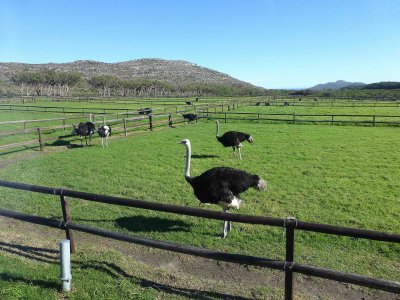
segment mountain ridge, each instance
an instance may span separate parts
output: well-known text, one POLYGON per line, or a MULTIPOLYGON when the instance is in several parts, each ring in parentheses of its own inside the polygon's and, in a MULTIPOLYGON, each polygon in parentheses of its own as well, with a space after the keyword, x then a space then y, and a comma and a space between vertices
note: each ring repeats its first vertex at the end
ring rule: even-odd
POLYGON ((65 72, 70 71, 77 72, 87 79, 101 75, 110 75, 125 80, 143 78, 165 81, 177 85, 185 85, 195 83, 213 84, 263 88, 241 80, 232 77, 227 74, 186 61, 182 60, 168 60, 157 58, 143 58, 131 60, 111 63, 92 60, 76 60, 71 62, 59 63, 48 63, 34 64, 14 62, 0 62, 0 80, 5 81, 9 80, 13 74, 23 71, 37 71, 43 69, 48 69, 60 72, 65 72))
POLYGON ((308 89, 313 90, 338 90, 343 88, 354 87, 360 87, 366 85, 365 83, 359 82, 349 82, 342 80, 338 80, 334 82, 330 82, 322 84, 318 84, 308 89))

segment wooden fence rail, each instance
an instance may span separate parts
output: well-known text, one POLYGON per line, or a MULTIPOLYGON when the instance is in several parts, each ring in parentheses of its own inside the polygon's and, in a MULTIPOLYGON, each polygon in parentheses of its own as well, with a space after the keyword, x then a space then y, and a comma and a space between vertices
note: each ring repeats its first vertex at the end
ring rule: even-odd
POLYGON ((367 114, 363 115, 359 114, 305 114, 271 113, 229 112, 221 112, 203 111, 201 116, 201 118, 216 119, 223 119, 225 123, 230 120, 243 121, 255 121, 259 122, 262 121, 283 122, 295 124, 296 123, 316 123, 345 124, 370 124, 375 127, 378 124, 400 126, 400 115, 377 115, 367 114))
MULTIPOLYGON (((294 234, 295 230, 302 230, 382 241, 400 243, 400 234, 374 231, 307 222, 303 222, 290 217, 285 219, 237 214, 166 204, 95 194, 81 192, 59 188, 54 188, 0 180, 0 186, 15 189, 60 196, 64 198, 69 197, 97 202, 152 210, 192 216, 245 223, 284 227, 286 231, 286 252, 285 261, 275 260, 238 254, 225 253, 206 249, 160 241, 112 232, 70 222, 67 207, 63 207, 63 222, 61 223, 57 220, 23 214, 6 210, 0 210, 0 215, 29 222, 67 230, 75 230, 161 249, 219 260, 277 269, 285 272, 285 299, 294 299, 294 273, 300 273, 312 276, 350 283, 382 290, 394 293, 400 293, 400 283, 384 280, 322 268, 296 263, 294 257, 295 241, 294 234)), ((71 231, 69 237, 71 238, 71 231)))
MULTIPOLYGON (((105 123, 112 126, 113 132, 115 135, 119 131, 123 132, 124 136, 126 137, 129 131, 141 129, 148 130, 146 129, 153 130, 154 128, 165 127, 172 127, 172 124, 176 125, 183 124, 184 120, 181 118, 174 117, 169 113, 163 113, 159 114, 137 115, 127 118, 107 119, 106 121, 102 115, 102 120, 92 121, 97 125, 101 125, 105 123), (159 120, 163 118, 165 120, 159 120)), ((51 130, 54 132, 58 129, 71 129, 71 125, 59 125, 57 126, 52 126, 28 129, 20 130, 16 131, 0 132, 0 136, 6 136, 18 134, 23 134, 37 132, 38 136, 38 139, 4 145, 0 145, 0 150, 17 147, 38 144, 42 152, 47 141, 52 141, 60 139, 73 137, 73 135, 69 134, 56 137, 45 137, 44 131, 51 130)))

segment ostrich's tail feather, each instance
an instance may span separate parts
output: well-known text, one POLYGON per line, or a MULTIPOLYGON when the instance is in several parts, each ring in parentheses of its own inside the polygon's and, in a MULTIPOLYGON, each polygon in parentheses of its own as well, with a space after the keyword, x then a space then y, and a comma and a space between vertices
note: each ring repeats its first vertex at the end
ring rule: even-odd
POLYGON ((255 189, 259 190, 260 191, 265 190, 267 188, 267 184, 263 179, 259 179, 259 182, 258 180, 256 187, 255 185, 255 189))

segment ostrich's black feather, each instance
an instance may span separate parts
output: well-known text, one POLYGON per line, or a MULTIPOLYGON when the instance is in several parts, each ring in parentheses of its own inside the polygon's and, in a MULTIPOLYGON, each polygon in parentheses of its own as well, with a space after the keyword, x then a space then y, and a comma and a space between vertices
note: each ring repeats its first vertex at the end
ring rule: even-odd
POLYGON ((231 147, 236 146, 236 147, 242 142, 246 140, 250 142, 252 142, 251 136, 248 134, 241 132, 233 131, 229 131, 225 133, 220 137, 217 136, 218 141, 225 147, 231 147))
POLYGON ((235 195, 238 199, 240 193, 244 192, 251 187, 256 187, 260 179, 257 175, 253 175, 244 171, 226 167, 215 167, 196 177, 186 178, 193 188, 195 196, 203 203, 209 203, 218 204, 221 200, 222 202, 230 203, 235 195))

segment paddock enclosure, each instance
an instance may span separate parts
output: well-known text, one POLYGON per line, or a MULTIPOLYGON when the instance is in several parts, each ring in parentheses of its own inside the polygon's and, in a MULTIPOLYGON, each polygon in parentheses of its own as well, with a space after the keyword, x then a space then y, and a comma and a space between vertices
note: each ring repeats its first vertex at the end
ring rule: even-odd
MULTIPOLYGON (((388 282, 393 286, 384 297, 395 299, 400 279, 400 248, 398 238, 400 230, 400 179, 398 150, 400 145, 399 130, 400 112, 396 101, 356 101, 320 99, 313 105, 312 100, 278 99, 232 99, 203 99, 192 105, 167 99, 144 103, 103 103, 99 102, 63 101, 16 103, 7 103, 0 106, 0 121, 4 127, 0 137, 0 151, 4 165, 0 170, 2 180, 31 185, 54 187, 77 191, 198 209, 198 202, 184 178, 184 148, 176 143, 188 137, 192 144, 192 176, 216 166, 229 166, 258 174, 268 182, 268 190, 260 194, 252 191, 241 194, 245 204, 239 211, 231 214, 234 228, 225 240, 220 239, 220 220, 171 214, 165 212, 122 207, 73 199, 69 200, 72 227, 82 225, 125 236, 130 236, 231 254, 266 258, 279 262, 279 270, 297 273, 296 266, 309 266, 388 282), (315 223, 384 233, 395 237, 394 241, 374 241, 357 237, 339 236, 296 230, 294 234, 294 267, 290 269, 290 243, 285 243, 290 235, 282 224, 276 227, 239 223, 236 214, 283 220, 290 216, 303 223, 315 223), (91 146, 81 147, 75 137, 68 136, 73 122, 90 120, 115 127, 107 149, 103 149, 95 136, 91 146), (231 150, 222 147, 216 140, 215 119, 221 122, 221 131, 238 130, 252 134, 254 144, 244 143, 242 150, 243 160, 232 158, 231 150), (184 112, 198 113, 197 123, 186 124, 181 116, 184 112), (137 109, 152 107, 151 115, 138 115, 137 109), (38 127, 43 132, 42 143, 38 135, 38 127), (74 112, 72 108, 82 109, 74 112)), ((2 187, 1 209, 61 223, 63 219, 59 201, 54 196, 15 190, 2 187)), ((269 290, 253 286, 251 290, 231 290, 221 295, 265 299, 269 293, 283 297, 285 288, 282 284, 269 290)), ((298 287, 304 283, 296 282, 293 289, 295 297, 308 298, 307 293, 298 287)), ((215 207, 208 206, 199 210, 213 210, 221 218, 226 216, 215 207)), ((13 228, 1 230, 2 237, 8 241, 13 228)), ((140 292, 155 297, 154 291, 139 288, 140 292)), ((51 288, 40 286, 39 290, 47 294, 51 288)), ((6 265, 5 272, 17 273, 6 265)), ((80 250, 78 242, 76 255, 81 258, 80 250)), ((5 286, 9 288, 14 285, 6 280, 5 286)), ((222 292, 223 288, 215 286, 214 291, 222 292)), ((20 268, 29 270, 29 266, 22 264, 20 268)), ((0 257, 11 255, 0 251, 0 257)))

